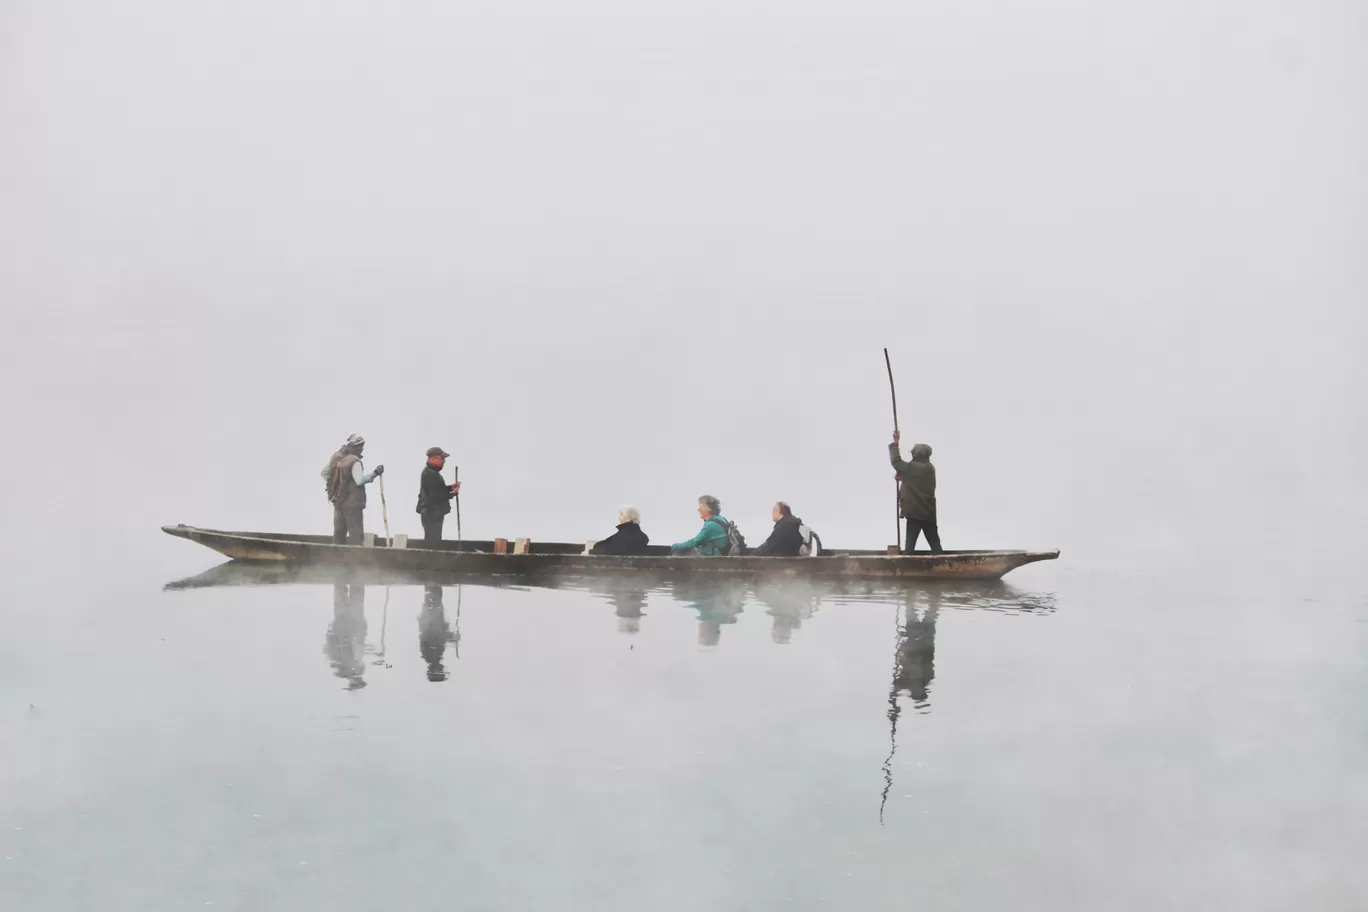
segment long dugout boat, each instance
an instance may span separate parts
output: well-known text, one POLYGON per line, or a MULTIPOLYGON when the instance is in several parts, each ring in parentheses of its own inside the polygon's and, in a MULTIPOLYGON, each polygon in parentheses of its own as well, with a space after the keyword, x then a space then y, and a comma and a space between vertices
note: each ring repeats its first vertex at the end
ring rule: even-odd
POLYGON ((622 574, 647 573, 658 577, 751 575, 819 579, 929 579, 994 580, 1023 565, 1057 558, 1060 551, 990 550, 894 555, 872 550, 828 549, 816 557, 759 557, 755 556, 701 557, 672 554, 666 546, 652 546, 646 556, 605 556, 584 554, 585 544, 543 542, 495 540, 491 541, 444 541, 434 546, 397 536, 391 541, 367 534, 365 545, 337 545, 329 536, 225 531, 182 525, 162 526, 165 533, 200 544, 229 558, 241 561, 264 562, 269 561, 412 573, 530 576, 545 574, 622 574))

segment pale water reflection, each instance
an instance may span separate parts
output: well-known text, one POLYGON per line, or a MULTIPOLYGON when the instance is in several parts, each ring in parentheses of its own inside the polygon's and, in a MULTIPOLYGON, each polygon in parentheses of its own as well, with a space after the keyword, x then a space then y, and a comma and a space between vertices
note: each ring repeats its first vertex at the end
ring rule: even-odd
POLYGON ((367 634, 368 630, 365 612, 365 586, 361 584, 335 583, 333 587, 333 618, 326 632, 324 651, 336 676, 345 680, 349 689, 358 689, 367 685, 364 679, 367 634))
POLYGON ((166 583, 167 591, 231 587, 332 585, 333 615, 326 634, 324 651, 336 676, 347 681, 349 690, 364 687, 365 655, 374 653, 377 665, 383 665, 391 593, 423 589, 418 619, 420 651, 429 681, 442 682, 450 676, 443 662, 448 644, 459 660, 460 607, 465 589, 543 589, 585 593, 612 606, 618 634, 640 635, 650 599, 662 597, 687 608, 697 616, 696 645, 707 650, 721 647, 723 630, 740 622, 749 604, 762 611, 770 624, 770 641, 777 646, 792 645, 795 635, 826 606, 860 602, 888 604, 898 607, 889 716, 894 725, 904 696, 918 712, 929 712, 929 684, 934 674, 935 624, 944 608, 1020 613, 1049 613, 1055 610, 1054 594, 1021 591, 1001 581, 909 581, 896 585, 866 581, 782 581, 703 577, 668 581, 643 574, 594 578, 571 576, 546 578, 433 576, 231 561, 196 576, 166 583), (378 643, 371 643, 366 613, 366 588, 384 591, 378 643), (454 625, 446 616, 447 591, 454 591, 457 608, 454 625))
POLYGON ((15 693, 25 712, 0 742, 0 895, 4 909, 339 909, 431 905, 422 871, 443 870, 457 906, 496 909, 847 909, 906 903, 912 883, 922 904, 938 908, 1224 908, 1297 909, 1296 897, 1321 896, 1332 909, 1357 890, 1354 846, 1362 844, 1364 744, 1352 695, 1362 692, 1362 595, 1329 586, 1282 588, 1215 577, 1024 574, 1012 583, 909 585, 676 581, 626 577, 547 580, 420 578, 227 564, 170 584, 135 572, 100 577, 83 601, 28 601, 47 610, 18 616, 32 668, 15 693), (1293 855, 1324 860, 1289 878, 1280 862, 1293 855), (1293 819, 1315 819, 1316 827, 1288 832, 1293 819))
MULTIPOLYGON (((363 583, 336 582, 333 586, 333 615, 325 636, 324 652, 335 675, 347 681, 347 689, 365 688, 366 656, 372 656, 371 665, 388 667, 386 637, 388 632, 391 586, 384 586, 378 643, 367 642, 369 630, 365 608, 367 586, 363 583)), ((445 604, 445 588, 439 585, 423 586, 422 604, 417 615, 419 652, 425 664, 427 680, 440 683, 449 677, 444 661, 449 644, 454 658, 459 659, 461 587, 457 586, 455 623, 448 619, 445 604)))
POLYGON ((1003 582, 906 582, 900 585, 861 581, 812 582, 708 578, 666 581, 645 576, 561 577, 532 581, 518 578, 439 578, 364 571, 228 562, 198 576, 166 584, 167 590, 290 585, 305 586, 333 581, 333 617, 326 634, 324 650, 333 672, 351 691, 366 687, 366 655, 374 655, 373 665, 388 668, 386 645, 391 597, 404 601, 421 586, 421 605, 417 614, 419 650, 428 682, 445 682, 451 676, 443 660, 450 645, 452 662, 459 660, 461 606, 465 589, 543 589, 585 593, 613 608, 618 634, 639 636, 649 600, 663 597, 697 615, 696 644, 702 651, 721 648, 723 629, 739 624, 749 603, 762 610, 770 625, 770 642, 778 647, 793 644, 795 635, 825 607, 871 602, 893 606, 892 665, 887 701, 888 751, 881 768, 883 780, 878 812, 881 825, 893 786, 900 722, 906 710, 919 715, 931 713, 938 619, 946 609, 1051 615, 1055 610, 1054 594, 1023 592, 1003 582), (367 586, 384 592, 377 642, 373 642, 366 615, 367 586), (448 590, 454 591, 456 610, 454 624, 447 618, 445 604, 448 590))

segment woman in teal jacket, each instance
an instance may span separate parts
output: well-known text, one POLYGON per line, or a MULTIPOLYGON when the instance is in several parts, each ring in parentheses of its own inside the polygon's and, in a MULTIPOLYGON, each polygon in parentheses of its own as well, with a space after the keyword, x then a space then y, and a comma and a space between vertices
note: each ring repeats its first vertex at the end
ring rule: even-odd
POLYGON ((673 552, 695 551, 699 556, 721 556, 725 554, 728 542, 726 521, 720 512, 720 501, 713 496, 705 495, 700 497, 698 511, 700 518, 704 520, 702 528, 695 536, 687 541, 670 545, 673 552))

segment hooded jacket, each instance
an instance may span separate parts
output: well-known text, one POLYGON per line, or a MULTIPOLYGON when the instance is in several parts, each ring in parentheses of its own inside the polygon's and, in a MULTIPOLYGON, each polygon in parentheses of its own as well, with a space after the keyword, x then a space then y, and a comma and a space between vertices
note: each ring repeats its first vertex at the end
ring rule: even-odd
POLYGON ((803 542, 801 532, 802 520, 790 514, 776 521, 771 535, 753 553, 757 556, 797 557, 803 542))
POLYGON ((901 458, 897 444, 889 444, 890 460, 900 479, 901 504, 904 517, 933 524, 937 522, 936 489, 936 478, 935 467, 930 461, 932 448, 925 444, 917 444, 911 449, 911 461, 905 461, 901 458))

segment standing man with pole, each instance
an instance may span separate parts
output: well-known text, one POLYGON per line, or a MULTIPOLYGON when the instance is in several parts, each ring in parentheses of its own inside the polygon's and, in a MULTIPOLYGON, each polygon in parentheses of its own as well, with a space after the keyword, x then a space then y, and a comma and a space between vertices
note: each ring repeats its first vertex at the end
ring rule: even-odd
POLYGON ((902 460, 899 450, 900 433, 895 430, 889 449, 890 461, 901 481, 901 508, 907 527, 905 555, 913 553, 920 533, 924 532, 932 553, 942 553, 942 547, 938 532, 935 467, 930 461, 932 450, 929 445, 920 442, 912 447, 910 461, 902 460))
POLYGON ((899 530, 899 551, 904 554, 912 554, 920 534, 925 533, 931 553, 942 553, 942 547, 938 532, 935 467, 930 461, 932 450, 929 445, 918 443, 911 449, 911 461, 902 460, 899 449, 900 435, 897 416, 896 395, 888 351, 885 347, 884 351, 890 384, 894 418, 893 442, 889 446, 890 462, 895 469, 898 486, 898 515, 906 519, 906 550, 902 545, 901 527, 899 530))
POLYGON ((373 472, 365 473, 362 464, 362 455, 365 445, 365 439, 355 434, 350 436, 344 444, 331 458, 321 473, 324 479, 328 496, 334 507, 334 529, 333 540, 335 544, 363 545, 363 512, 367 502, 365 486, 384 474, 384 466, 379 464, 373 472))
POLYGON ((424 543, 430 545, 440 543, 445 516, 451 512, 451 500, 458 497, 460 485, 458 480, 448 486, 440 473, 450 455, 439 447, 432 447, 427 452, 427 462, 422 472, 416 511, 420 516, 424 532, 424 543))

